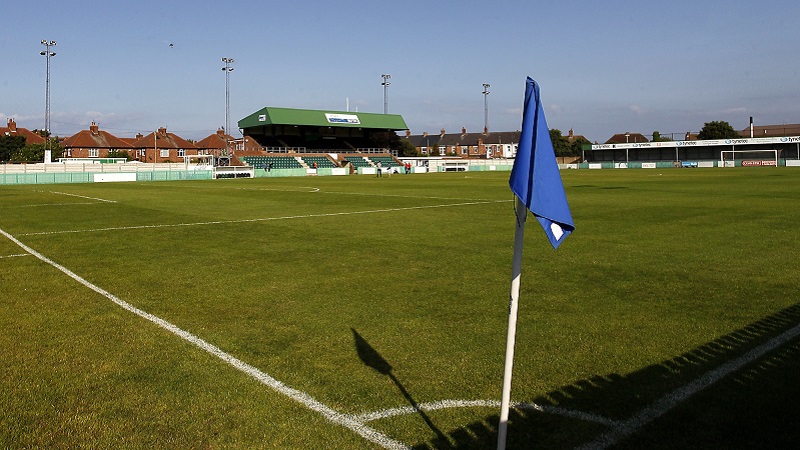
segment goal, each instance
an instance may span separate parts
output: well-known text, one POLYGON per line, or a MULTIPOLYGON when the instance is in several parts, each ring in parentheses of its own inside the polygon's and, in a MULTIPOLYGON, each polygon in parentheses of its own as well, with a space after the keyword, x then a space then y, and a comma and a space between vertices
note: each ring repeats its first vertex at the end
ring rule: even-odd
POLYGON ((734 167, 737 161, 741 162, 740 166, 778 166, 779 154, 779 150, 771 149, 763 149, 761 150, 724 150, 720 152, 721 158, 720 167, 734 167))

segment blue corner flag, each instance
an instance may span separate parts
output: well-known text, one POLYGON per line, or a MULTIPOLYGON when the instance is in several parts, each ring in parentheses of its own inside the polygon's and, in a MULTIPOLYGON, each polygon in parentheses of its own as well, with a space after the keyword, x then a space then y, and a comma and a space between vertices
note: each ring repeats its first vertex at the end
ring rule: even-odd
POLYGON ((520 141, 519 146, 509 182, 511 189, 533 214, 541 224, 553 247, 557 248, 565 238, 575 229, 569 208, 555 157, 555 153, 541 102, 539 85, 528 76, 526 83, 526 89, 520 141))

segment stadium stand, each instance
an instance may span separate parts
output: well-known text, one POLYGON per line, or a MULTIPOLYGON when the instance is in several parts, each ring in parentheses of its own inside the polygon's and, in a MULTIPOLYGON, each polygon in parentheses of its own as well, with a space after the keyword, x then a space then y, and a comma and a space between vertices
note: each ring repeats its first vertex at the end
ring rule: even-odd
POLYGON ((343 157, 343 161, 348 162, 355 168, 357 169, 359 168, 372 167, 369 161, 362 156, 358 155, 346 155, 343 157))
POLYGON ((266 168, 271 162, 273 165, 272 169, 288 169, 303 168, 303 165, 293 156, 280 156, 269 155, 265 156, 242 156, 241 159, 247 164, 255 168, 260 168, 258 169, 266 168))
POLYGON ((314 163, 317 163, 317 168, 333 168, 338 167, 331 159, 326 156, 307 156, 303 155, 302 158, 306 165, 311 168, 314 167, 314 163))

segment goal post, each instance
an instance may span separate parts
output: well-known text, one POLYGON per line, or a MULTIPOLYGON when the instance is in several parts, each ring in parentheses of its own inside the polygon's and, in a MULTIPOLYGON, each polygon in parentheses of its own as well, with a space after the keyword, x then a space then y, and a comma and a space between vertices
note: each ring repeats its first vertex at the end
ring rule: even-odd
POLYGON ((779 150, 773 149, 760 149, 758 150, 751 149, 747 150, 722 150, 720 153, 721 158, 720 167, 735 167, 737 160, 741 162, 740 166, 773 166, 777 167, 779 164, 779 150))

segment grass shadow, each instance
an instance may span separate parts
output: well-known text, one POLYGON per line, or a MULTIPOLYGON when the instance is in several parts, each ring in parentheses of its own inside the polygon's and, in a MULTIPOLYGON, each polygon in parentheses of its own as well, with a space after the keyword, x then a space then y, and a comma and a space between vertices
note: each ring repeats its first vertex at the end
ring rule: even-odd
MULTIPOLYGON (((508 448, 576 448, 602 437, 614 426, 592 418, 606 418, 619 425, 688 385, 743 358, 747 354, 790 330, 796 331, 800 323, 800 307, 799 303, 673 358, 626 375, 613 374, 591 377, 560 388, 533 400, 537 408, 519 407, 512 409, 509 419, 508 448)), ((800 337, 793 335, 780 345, 712 382, 680 401, 647 420, 631 434, 606 442, 596 441, 596 448, 796 448, 800 443, 800 428, 795 420, 800 414, 800 337)), ((446 437, 418 443, 412 448, 419 449, 457 448, 462 449, 496 449, 499 413, 450 431, 446 437)))
POLYGON ((429 428, 437 435, 437 440, 441 439, 447 442, 447 438, 441 430, 437 427, 426 413, 421 409, 416 401, 401 382, 397 378, 392 371, 392 367, 375 348, 370 345, 354 328, 350 328, 353 334, 356 351, 359 357, 364 364, 380 373, 389 377, 409 403, 424 421, 429 428))

